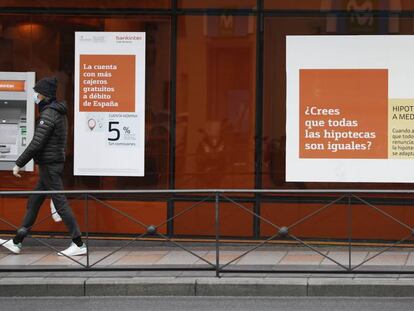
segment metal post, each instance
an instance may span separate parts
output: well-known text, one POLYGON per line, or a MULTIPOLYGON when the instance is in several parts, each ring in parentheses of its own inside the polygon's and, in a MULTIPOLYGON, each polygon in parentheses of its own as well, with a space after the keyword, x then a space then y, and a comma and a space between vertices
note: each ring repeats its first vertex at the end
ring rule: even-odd
MULTIPOLYGON (((177 0, 172 0, 171 3, 172 15, 171 13, 170 48, 170 90, 169 125, 170 129, 169 134, 169 154, 168 185, 169 189, 175 189, 175 180, 176 142, 176 84, 177 76, 176 78, 177 66, 177 29, 178 25, 177 8, 177 0)), ((174 234, 174 219, 171 219, 174 216, 174 205, 175 203, 173 199, 169 198, 167 204, 167 218, 172 220, 167 223, 167 235, 171 238, 174 234)))
POLYGON ((89 248, 89 213, 88 198, 88 194, 86 194, 85 197, 85 221, 86 239, 86 246, 87 250, 86 257, 87 260, 86 267, 88 270, 90 267, 89 248))
POLYGON ((349 265, 348 270, 351 271, 352 269, 352 209, 351 198, 351 194, 349 194, 347 195, 348 215, 348 249, 349 265))
POLYGON ((215 219, 216 243, 216 277, 220 277, 220 268, 219 249, 219 242, 220 232, 219 213, 219 194, 220 193, 216 192, 215 197, 215 219))
MULTIPOLYGON (((258 0, 257 3, 256 30, 257 28, 256 43, 256 87, 255 120, 255 189, 262 189, 262 172, 263 150, 263 70, 264 30, 264 23, 263 0, 258 0)), ((255 193, 254 211, 255 215, 253 216, 253 238, 260 239, 260 220, 256 215, 260 215, 261 199, 261 193, 255 193)))

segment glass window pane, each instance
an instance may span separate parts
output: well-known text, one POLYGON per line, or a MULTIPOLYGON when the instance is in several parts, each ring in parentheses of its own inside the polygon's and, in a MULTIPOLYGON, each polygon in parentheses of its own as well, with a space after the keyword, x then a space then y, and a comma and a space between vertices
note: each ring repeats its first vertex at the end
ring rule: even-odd
MULTIPOLYGON (((312 17, 295 16, 291 17, 265 17, 264 48, 264 82, 263 147, 263 171, 262 179, 264 188, 355 188, 355 183, 285 183, 285 177, 286 101, 286 35, 338 35, 361 34, 367 35, 390 34, 412 34, 414 30, 414 19, 395 16, 389 17, 373 18, 371 23, 358 24, 356 19, 328 14, 326 16, 312 17)), ((364 183, 362 188, 407 188, 409 184, 374 184, 364 183)))
MULTIPOLYGON (((0 52, 0 71, 35 71, 37 79, 46 76, 55 76, 59 79, 58 98, 66 100, 69 104, 69 132, 64 180, 68 189, 72 188, 109 189, 168 188, 169 140, 170 65, 170 17, 164 16, 116 16, 112 17, 96 16, 21 16, 3 15, 1 18, 3 47, 0 52), (145 177, 136 178, 118 177, 73 177, 73 113, 74 71, 74 31, 145 31, 147 40, 146 45, 146 126, 145 177)), ((13 186, 17 183, 10 176, 10 172, 0 171, 0 178, 5 178, 13 186)), ((29 189, 33 187, 31 179, 23 183, 19 182, 17 187, 26 187, 26 182, 29 189)))
POLYGON ((178 22, 177 90, 176 141, 176 188, 254 188, 255 83, 256 61, 256 43, 255 18, 246 16, 180 16, 178 22))
MULTIPOLYGON (((0 15, 0 47, 0 71, 30 71, 31 67, 30 60, 31 38, 31 23, 30 16, 16 15, 0 15)), ((35 185, 37 181, 37 172, 25 173, 24 179, 15 178, 11 173, 11 171, 0 171, 0 188, 3 190, 32 189, 35 185)))
MULTIPOLYGON (((214 203, 204 203, 192 208, 195 202, 176 202, 174 208, 175 215, 179 214, 186 210, 190 209, 188 212, 174 219, 174 232, 176 235, 205 236, 215 236, 215 207, 214 203)), ((220 203, 220 231, 221 237, 225 236, 230 237, 252 237, 253 233, 253 216, 240 208, 236 205, 231 203, 220 203)), ((243 203, 241 204, 252 212, 253 204, 249 203, 243 203)))

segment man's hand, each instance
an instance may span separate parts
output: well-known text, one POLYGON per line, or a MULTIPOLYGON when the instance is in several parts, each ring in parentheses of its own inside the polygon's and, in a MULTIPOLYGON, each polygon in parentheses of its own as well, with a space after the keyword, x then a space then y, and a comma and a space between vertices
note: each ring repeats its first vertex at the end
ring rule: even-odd
POLYGON ((19 175, 20 167, 16 165, 13 167, 13 175, 17 177, 21 178, 21 177, 20 173, 19 175))

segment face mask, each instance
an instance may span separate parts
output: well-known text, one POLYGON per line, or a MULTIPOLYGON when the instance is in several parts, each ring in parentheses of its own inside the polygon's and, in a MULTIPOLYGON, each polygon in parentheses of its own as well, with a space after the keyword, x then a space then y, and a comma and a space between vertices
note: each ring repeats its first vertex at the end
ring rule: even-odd
POLYGON ((39 94, 35 92, 33 95, 33 99, 35 104, 39 104, 41 100, 38 98, 38 96, 39 94))

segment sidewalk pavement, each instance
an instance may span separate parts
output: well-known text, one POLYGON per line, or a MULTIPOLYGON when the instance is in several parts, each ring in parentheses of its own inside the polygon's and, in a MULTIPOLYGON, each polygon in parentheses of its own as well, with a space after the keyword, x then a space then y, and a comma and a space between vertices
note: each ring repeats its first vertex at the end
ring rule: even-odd
MULTIPOLYGON (((318 251, 336 261, 337 263, 307 248, 294 246, 268 245, 238 258, 251 247, 244 245, 220 246, 220 266, 235 260, 225 269, 231 269, 232 273, 222 273, 218 279, 215 271, 192 271, 180 269, 214 268, 200 258, 214 265, 216 258, 215 246, 211 244, 183 245, 200 257, 176 247, 139 245, 129 246, 113 254, 122 244, 115 246, 89 246, 89 265, 99 269, 130 269, 130 271, 101 271, 86 269, 80 264, 87 265, 87 256, 74 257, 79 263, 58 255, 49 248, 42 246, 26 246, 19 255, 11 254, 3 247, 0 251, 0 296, 347 296, 414 297, 414 250, 405 248, 393 249, 380 254, 381 248, 352 248, 351 261, 352 268, 364 263, 350 273, 343 273, 349 265, 349 253, 347 247, 317 247, 318 251), (173 271, 142 271, 146 268, 159 269, 166 268, 173 271), (28 269, 55 269, 55 271, 28 271, 28 269), (240 270, 254 270, 258 273, 246 273, 240 270)), ((62 249, 61 245, 55 248, 62 249)))

